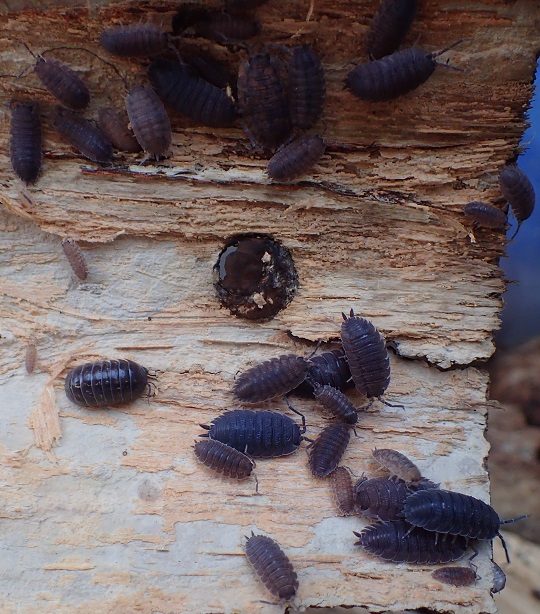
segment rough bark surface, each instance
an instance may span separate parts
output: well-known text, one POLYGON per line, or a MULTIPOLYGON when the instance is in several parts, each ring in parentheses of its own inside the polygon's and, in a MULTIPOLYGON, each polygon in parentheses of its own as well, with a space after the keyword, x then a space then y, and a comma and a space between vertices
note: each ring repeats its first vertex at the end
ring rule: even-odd
MULTIPOLYGON (((504 284, 496 260, 504 253, 504 236, 480 230, 472 242, 460 211, 471 200, 497 201, 496 173, 514 155, 522 132, 540 40, 538 1, 424 1, 407 41, 435 51, 464 36, 468 39, 445 57, 468 72, 438 68, 430 81, 400 100, 375 105, 358 101, 342 85, 350 60, 363 60, 363 36, 378 2, 316 1, 310 22, 305 21, 310 3, 272 0, 256 12, 264 27, 255 49, 269 41, 314 43, 324 59, 328 77, 328 98, 322 127, 329 149, 313 175, 293 185, 273 185, 263 173, 267 160, 253 152, 239 124, 230 129, 210 130, 173 116, 172 156, 158 165, 139 166, 139 156, 118 157, 108 170, 81 159, 52 130, 53 101, 32 72, 20 78, 1 76, 0 136, 1 274, 0 336, 2 523, 4 556, 0 557, 1 612, 282 612, 252 576, 242 551, 243 536, 253 531, 266 532, 281 544, 299 572, 299 602, 305 606, 361 605, 375 611, 424 607, 460 613, 492 612, 490 544, 482 545, 477 561, 482 579, 459 593, 432 580, 430 568, 384 563, 355 548, 351 531, 363 528, 364 520, 337 517, 328 482, 310 477, 305 452, 257 463, 260 496, 251 481, 239 483, 217 477, 196 462, 191 447, 201 427, 224 409, 238 407, 230 392, 237 371, 285 352, 309 353, 313 341, 337 339, 342 311, 351 309, 375 322, 395 348, 387 399, 405 404, 405 411, 377 404, 361 419, 343 462, 357 474, 381 475, 369 452, 375 447, 394 447, 416 460, 423 474, 446 487, 488 499, 488 477, 484 468, 487 376, 470 365, 491 355, 504 284), (255 324, 233 318, 218 306, 212 284, 212 267, 226 238, 238 232, 263 232, 275 237, 291 250, 300 278, 300 290, 290 306, 269 323, 255 324), (63 376, 75 364, 107 357, 127 357, 159 371, 157 396, 114 411, 89 411, 70 405, 63 392, 63 376), (44 170, 34 189, 23 190, 11 171, 8 154, 9 99, 38 99, 46 122, 44 170), (62 253, 61 238, 78 239, 88 258, 89 282, 76 282, 62 253), (35 373, 25 373, 25 347, 33 340, 39 355, 35 373)), ((110 25, 150 19, 167 24, 176 4, 149 2, 105 7, 13 11, 10 2, 0 13, 0 63, 3 74, 17 75, 34 60, 17 39, 26 40, 37 54, 58 45, 77 48, 53 52, 88 80, 93 97, 87 117, 96 117, 100 104, 122 105, 126 87, 112 67, 84 50, 92 50, 115 65, 129 86, 145 81, 144 66, 107 57, 97 44, 100 30, 110 25)), ((325 422, 307 400, 294 405, 308 416, 308 435, 315 436, 325 422)), ((219 53, 236 66, 246 56, 223 49, 219 53)), ((283 401, 260 406, 286 411, 283 401)))

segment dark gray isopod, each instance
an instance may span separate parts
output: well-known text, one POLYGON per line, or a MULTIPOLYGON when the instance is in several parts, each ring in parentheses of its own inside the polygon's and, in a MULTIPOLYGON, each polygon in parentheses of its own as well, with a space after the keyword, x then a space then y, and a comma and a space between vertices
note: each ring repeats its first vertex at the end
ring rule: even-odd
POLYGON ((92 122, 70 111, 64 109, 58 108, 54 120, 54 126, 58 133, 63 137, 76 149, 85 157, 93 161, 105 164, 111 164, 113 155, 112 144, 106 135, 92 122))
POLYGON ((307 376, 305 381, 294 389, 291 393, 303 397, 313 397, 313 390, 314 384, 318 384, 322 386, 327 385, 342 391, 354 387, 354 383, 350 371, 343 349, 336 349, 310 358, 310 365, 307 376))
POLYGON ((157 94, 151 88, 136 84, 129 92, 126 98, 126 108, 132 129, 140 145, 147 154, 158 157, 164 155, 169 148, 172 138, 170 121, 164 106, 157 94))
POLYGON ((38 57, 36 64, 34 68, 35 72, 47 90, 60 102, 67 107, 76 110, 82 110, 88 106, 90 99, 90 93, 87 86, 77 74, 70 68, 58 60, 51 58, 38 57))
POLYGON ((310 171, 321 158, 325 152, 326 147, 322 138, 317 135, 305 135, 280 148, 272 157, 267 164, 267 173, 274 181, 290 181, 296 179, 310 171))
POLYGON ((365 42, 365 49, 370 59, 379 59, 396 51, 403 41, 415 17, 417 8, 417 0, 382 0, 380 5, 370 24, 365 42))
POLYGON ((314 397, 332 416, 350 425, 356 424, 358 417, 357 407, 348 399, 344 393, 328 385, 322 386, 315 384, 314 389, 314 397))
POLYGON ((308 446, 309 460, 309 465, 313 476, 318 477, 325 477, 332 473, 339 464, 350 440, 350 430, 348 425, 344 423, 338 422, 329 425, 323 429, 316 440, 308 446))
POLYGON ((404 482, 398 481, 387 478, 376 478, 368 479, 364 477, 359 479, 354 487, 355 503, 355 509, 359 515, 378 519, 384 521, 400 519, 403 508, 404 501, 412 491, 407 486, 404 482))
POLYGON ((479 201, 474 201, 465 205, 463 210, 465 217, 471 221, 476 225, 482 227, 494 229, 504 229, 507 224, 507 216, 505 212, 498 208, 490 204, 479 201))
POLYGON ((533 214, 535 203, 535 193, 531 182, 525 173, 519 167, 506 165, 501 171, 499 177, 499 185, 503 196, 507 200, 511 207, 518 224, 517 228, 512 238, 516 236, 522 222, 529 218, 533 214))
POLYGON ((196 441, 194 448, 195 454, 199 461, 207 467, 225 476, 241 480, 249 477, 255 465, 254 461, 246 455, 239 451, 219 441, 210 439, 196 441))
POLYGON ((474 571, 468 567, 443 567, 432 572, 432 577, 442 583, 458 587, 468 586, 474 583, 478 577, 474 571))
POLYGON ((42 129, 38 106, 34 103, 21 103, 14 107, 12 111, 10 130, 10 156, 12 167, 16 175, 27 185, 35 182, 39 176, 42 160, 42 129))
POLYGON ((293 48, 288 67, 288 79, 290 114, 292 123, 295 128, 306 130, 312 127, 318 120, 322 114, 326 91, 324 70, 317 54, 312 48, 305 46, 293 48))
POLYGON ((278 544, 269 537, 261 535, 254 535, 252 532, 252 536, 248 538, 245 547, 246 555, 257 575, 271 593, 280 599, 289 600, 295 596, 298 585, 297 575, 293 567, 288 558, 278 544))
POLYGON ((102 32, 100 39, 102 47, 111 54, 122 57, 146 57, 155 55, 166 51, 169 44, 169 36, 160 26, 150 23, 139 23, 115 27, 110 28, 102 32))

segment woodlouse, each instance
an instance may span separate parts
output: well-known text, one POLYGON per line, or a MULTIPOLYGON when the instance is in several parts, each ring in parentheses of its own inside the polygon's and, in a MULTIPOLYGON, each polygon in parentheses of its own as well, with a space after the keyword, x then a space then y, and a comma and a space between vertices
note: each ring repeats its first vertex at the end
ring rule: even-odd
POLYGON ((350 71, 346 81, 348 86, 354 94, 362 100, 371 101, 390 101, 415 89, 428 80, 439 63, 434 59, 457 44, 457 42, 451 46, 435 53, 430 53, 417 47, 401 50, 374 61, 358 65, 350 71))
POLYGON ((274 181, 291 181, 305 174, 312 169, 322 157, 325 151, 326 146, 322 138, 317 135, 304 135, 279 149, 268 162, 267 167, 267 173, 274 181))
POLYGON ((297 575, 291 563, 279 545, 271 538, 261 535, 256 535, 252 533, 251 537, 248 537, 245 546, 246 557, 260 579, 269 591, 275 596, 281 599, 290 600, 295 596, 298 585, 297 575))
POLYGON ((233 389, 233 393, 239 399, 251 403, 255 403, 271 399, 286 394, 298 385, 305 379, 309 366, 308 361, 303 357, 291 354, 287 354, 263 362, 242 373, 238 378, 233 389))
POLYGON ((351 475, 347 468, 338 466, 330 475, 330 481, 335 504, 341 515, 350 515, 354 508, 355 504, 353 487, 351 475))
POLYGON ((474 583, 478 577, 474 571, 468 567, 443 567, 432 572, 432 577, 442 583, 458 587, 468 586, 474 583))
POLYGON ((87 407, 99 407, 129 403, 137 398, 147 389, 149 390, 148 377, 148 370, 144 367, 131 360, 121 359, 117 360, 106 360, 83 364, 69 371, 65 380, 65 391, 68 398, 79 405, 87 407))
POLYGON ((355 504, 355 508, 359 515, 378 519, 383 521, 399 519, 403 508, 404 501, 412 491, 407 486, 403 481, 397 481, 387 478, 376 478, 368 479, 364 477, 359 479, 354 487, 355 504))
POLYGON ((477 226, 494 229, 504 229, 507 224, 507 216, 505 212, 498 208, 490 204, 479 201, 474 201, 465 205, 463 209, 464 215, 477 226))
POLYGON ((385 340, 374 325, 370 321, 354 314, 352 308, 349 317, 342 313, 344 321, 341 327, 341 339, 353 380, 358 391, 370 398, 379 397, 384 393, 390 382, 390 365, 388 353, 385 346, 385 340))
POLYGON ((333 417, 337 418, 343 422, 352 425, 356 424, 358 417, 357 408, 342 392, 328 385, 322 386, 314 384, 314 397, 333 417))
POLYGON ((67 259, 75 275, 81 280, 86 280, 88 276, 88 270, 86 261, 81 250, 75 241, 71 239, 64 239, 62 242, 62 248, 67 259))
POLYGON ((30 374, 34 372, 37 362, 38 355, 37 352, 37 348, 35 342, 31 341, 27 346, 25 354, 25 368, 27 373, 30 374))
POLYGON ((252 38, 259 33, 260 27, 258 22, 242 16, 229 14, 225 12, 208 12, 205 17, 193 24, 194 29, 196 34, 201 37, 219 42, 226 43, 230 41, 239 41, 252 38))
POLYGON ((236 117, 236 110, 233 100, 222 90, 192 73, 188 66, 166 60, 157 60, 151 64, 148 70, 149 79, 160 98, 169 105, 177 112, 188 117, 201 124, 213 127, 223 127, 231 125, 236 117))
POLYGON ((407 457, 403 454, 393 449, 373 449, 372 454, 373 458, 381 465, 387 469, 395 476, 399 479, 405 482, 419 482, 422 478, 421 472, 415 464, 407 457))
POLYGON ((238 96, 240 109, 245 126, 251 139, 257 144, 265 148, 275 148, 284 142, 291 132, 292 127, 290 121, 288 100, 282 79, 283 67, 278 58, 269 54, 258 54, 249 57, 247 61, 241 66, 238 78, 238 96))
POLYGON ((239 451, 219 441, 211 439, 196 441, 194 451, 196 456, 201 463, 212 470, 225 476, 241 480, 249 477, 255 465, 254 461, 246 455, 239 451))
POLYGON ((63 137, 76 149, 85 157, 93 161, 109 165, 112 161, 112 144, 106 135, 92 122, 72 112, 58 108, 54 120, 54 126, 58 133, 63 137))
POLYGON ((268 411, 233 410, 225 412, 213 420, 209 426, 200 425, 209 431, 201 436, 220 441, 251 457, 271 457, 287 455, 296 451, 301 442, 305 427, 300 428, 293 419, 284 414, 268 411))
POLYGON ((87 107, 90 101, 90 93, 84 81, 70 68, 58 60, 51 58, 38 57, 34 70, 46 89, 60 102, 67 107, 76 110, 81 110, 87 107))
POLYGON ((37 179, 41 170, 42 156, 42 130, 39 109, 35 103, 22 103, 16 105, 12 110, 10 130, 10 156, 12 167, 15 173, 26 185, 34 183, 37 179))
POLYGON ((112 55, 123 57, 146 57, 156 55, 167 50, 169 43, 169 36, 158 24, 147 23, 132 24, 110 28, 102 32, 100 39, 102 47, 112 55))
POLYGON ((228 87, 236 89, 236 79, 226 65, 210 54, 202 51, 195 53, 191 52, 186 60, 190 68, 198 74, 202 79, 223 90, 228 87))
POLYGON ((110 108, 103 108, 99 110, 99 125, 102 130, 108 137, 112 143, 118 150, 130 153, 136 153, 140 151, 141 147, 134 135, 133 131, 129 128, 127 119, 122 118, 118 112, 110 108))
POLYGON ((505 588, 506 582, 506 575, 499 565, 492 561, 493 571, 493 584, 491 590, 492 595, 501 591, 505 588))
POLYGON ((314 384, 318 384, 322 386, 327 385, 342 391, 354 387, 354 383, 350 371, 343 349, 335 349, 310 358, 310 366, 306 380, 292 391, 296 395, 304 397, 313 397, 313 388, 314 384))
POLYGON ((318 120, 322 114, 326 91, 324 70, 316 52, 310 47, 302 46, 293 48, 288 66, 288 72, 289 102, 292 125, 296 128, 305 130, 311 128, 318 120))
POLYGON ((417 0, 382 0, 380 5, 370 24, 364 45, 370 59, 379 59, 392 53, 397 50, 403 41, 415 17, 417 8, 417 0))
POLYGON ((522 222, 529 218, 533 214, 535 203, 535 193, 532 184, 527 176, 522 170, 515 166, 505 165, 501 171, 499 177, 499 185, 503 196, 507 200, 511 207, 518 224, 512 239, 516 236, 522 222))
POLYGON ((172 138, 170 121, 165 108, 158 95, 151 88, 136 84, 129 92, 126 98, 126 108, 131 126, 138 142, 148 155, 158 158, 166 153, 170 146, 172 138))
POLYGON ((337 422, 329 425, 323 429, 316 440, 308 446, 309 460, 309 465, 313 476, 318 477, 325 477, 332 473, 339 464, 350 440, 350 430, 348 425, 341 422, 337 422))
POLYGON ((412 528, 404 521, 390 521, 382 523, 376 523, 368 526, 361 533, 353 532, 360 539, 355 543, 369 552, 385 560, 400 563, 405 562, 415 564, 430 564, 447 563, 462 558, 467 548, 467 543, 465 538, 459 536, 454 540, 442 539, 435 534, 418 528, 412 528))

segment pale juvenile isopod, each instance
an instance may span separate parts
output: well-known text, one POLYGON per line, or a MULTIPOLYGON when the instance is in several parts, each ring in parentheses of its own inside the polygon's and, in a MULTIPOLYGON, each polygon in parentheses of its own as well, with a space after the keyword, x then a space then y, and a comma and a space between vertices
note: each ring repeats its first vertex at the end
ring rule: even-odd
POLYGON ((37 349, 35 341, 30 341, 27 346, 25 354, 25 368, 28 374, 30 374, 34 372, 37 363, 38 357, 37 349))
POLYGON ((458 587, 468 586, 474 583, 478 577, 474 571, 468 567, 443 567, 432 572, 432 577, 442 583, 458 587))
POLYGON ((353 488, 351 473, 346 467, 339 466, 330 474, 330 480, 334 501, 338 510, 339 510, 340 515, 349 515, 353 512, 355 505, 354 493, 353 488))
POLYGON ((88 270, 86 261, 80 248, 74 240, 65 238, 62 242, 62 248, 67 259, 75 275, 81 280, 86 280, 88 276, 88 270))

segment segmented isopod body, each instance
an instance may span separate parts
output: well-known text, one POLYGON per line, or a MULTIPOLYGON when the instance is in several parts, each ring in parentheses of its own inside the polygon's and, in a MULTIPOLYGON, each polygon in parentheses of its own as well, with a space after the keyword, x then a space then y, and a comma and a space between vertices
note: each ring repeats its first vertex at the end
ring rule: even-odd
POLYGON ((322 386, 315 384, 314 389, 314 397, 332 416, 350 425, 356 424, 358 417, 357 408, 342 392, 328 385, 322 386))
POLYGON ((201 124, 213 127, 223 127, 231 125, 236 117, 236 111, 234 103, 224 91, 192 73, 188 66, 166 60, 157 60, 151 64, 148 70, 149 79, 160 98, 177 112, 188 117, 201 124))
POLYGON ((344 321, 341 327, 341 339, 353 380, 358 391, 370 398, 381 396, 387 388, 390 382, 390 366, 388 353, 385 346, 385 340, 374 325, 366 319, 355 315, 351 308, 350 317, 343 314, 344 321))
POLYGON ((355 502, 351 475, 348 469, 344 467, 338 467, 330 474, 330 480, 335 504, 341 515, 350 515, 354 508, 355 502))
POLYGON ((81 250, 75 241, 71 239, 64 239, 62 242, 62 248, 71 267, 76 276, 81 280, 86 280, 88 276, 88 270, 86 261, 81 250))
POLYGON ((302 439, 303 430, 288 416, 277 412, 265 411, 233 410, 224 413, 213 420, 210 426, 200 425, 209 431, 201 436, 220 441, 252 457, 270 457, 287 455, 295 452, 298 448, 302 439))
POLYGON ((233 393, 237 398, 250 403, 255 403, 271 399, 286 394, 301 383, 305 378, 310 364, 305 358, 291 354, 287 354, 263 362, 242 373, 238 378, 233 389, 233 393))
POLYGON ((63 137, 76 149, 85 157, 98 163, 109 164, 112 162, 112 144, 108 137, 92 122, 72 112, 59 108, 56 113, 54 120, 54 126, 57 131, 63 137))
POLYGON ((532 184, 527 176, 522 170, 515 166, 510 166, 506 165, 501 171, 499 177, 499 184, 502 194, 512 208, 515 217, 518 222, 518 226, 512 238, 516 236, 522 222, 529 218, 533 212, 535 204, 535 193, 532 184))
POLYGON ((392 54, 371 62, 360 64, 351 70, 347 78, 347 84, 351 91, 362 100, 371 101, 386 101, 394 99, 415 89, 428 80, 437 66, 436 57, 445 50, 435 53, 430 53, 422 49, 415 47, 398 51, 392 54))
POLYGON ((350 433, 349 426, 344 423, 338 422, 329 425, 322 430, 318 438, 308 447, 309 457, 309 465, 313 476, 318 477, 325 477, 332 473, 339 464, 350 440, 350 433))
POLYGON ((465 217, 472 221, 475 225, 487 228, 498 229, 504 229, 507 224, 507 217, 505 212, 498 208, 490 204, 479 201, 474 201, 465 205, 463 210, 465 217))
POLYGON ((361 533, 353 532, 360 539, 355 545, 360 545, 367 551, 385 560, 400 563, 405 562, 415 564, 430 564, 447 563, 462 558, 467 548, 467 541, 462 537, 452 540, 442 539, 435 534, 418 528, 411 529, 410 525, 402 521, 392 521, 369 525, 361 533))
POLYGON ((324 70, 316 52, 310 47, 303 46, 293 48, 288 68, 289 85, 289 99, 291 119, 293 126, 300 129, 309 129, 316 123, 321 116, 324 104, 326 91, 324 70))
POLYGON ((474 583, 478 576, 473 570, 468 567, 443 567, 432 572, 432 577, 440 582, 458 587, 468 586, 474 583))
POLYGON ((148 370, 132 360, 119 359, 121 360, 107 360, 83 364, 68 372, 65 381, 65 391, 68 398, 79 405, 89 407, 99 407, 129 403, 139 397, 148 387, 148 370))
POLYGON ((238 95, 241 112, 243 119, 252 139, 261 146, 268 148, 275 148, 284 142, 291 132, 288 103, 283 82, 281 78, 283 68, 278 58, 267 54, 258 54, 250 57, 240 68, 238 80, 238 95))
POLYGON ((416 465, 407 457, 403 454, 393 449, 373 449, 372 454, 373 458, 381 465, 387 469, 395 476, 399 479, 405 482, 417 482, 423 479, 420 471, 416 465))
POLYGON ((35 72, 47 90, 59 101, 64 105, 72 109, 79 110, 86 108, 90 100, 90 93, 87 86, 77 74, 70 68, 61 62, 53 58, 48 58, 38 57, 36 64, 34 68, 35 72))
POLYGON ((36 182, 40 172, 42 159, 42 133, 41 122, 38 107, 33 103, 23 103, 13 107, 10 130, 10 156, 12 167, 17 176, 27 185, 36 182))
POLYGON ((397 481, 387 478, 378 478, 368 479, 364 477, 357 481, 354 487, 355 503, 355 509, 359 515, 378 519, 383 521, 392 520, 397 520, 400 518, 404 502, 412 491, 407 486, 403 481, 397 481))
POLYGON ((170 121, 164 106, 156 92, 150 88, 141 85, 137 85, 131 89, 126 98, 126 107, 131 126, 140 145, 149 155, 158 157, 165 154, 169 148, 172 138, 170 121))
POLYGON ((310 366, 306 380, 292 391, 296 395, 304 397, 313 397, 313 388, 314 384, 318 384, 322 386, 329 385, 342 391, 354 387, 354 383, 350 371, 343 349, 338 349, 323 353, 310 359, 310 366))
POLYGON ((379 59, 392 53, 397 50, 403 41, 414 19, 417 8, 417 0, 382 0, 377 12, 374 16, 370 24, 364 45, 370 59, 379 59))
POLYGON ((298 579, 293 567, 288 558, 278 544, 269 537, 261 535, 254 535, 252 532, 252 536, 248 538, 245 547, 246 556, 259 578, 273 595, 281 599, 288 600, 292 599, 296 593, 298 586, 298 579))
POLYGON ((190 68, 194 70, 201 78, 219 88, 224 90, 228 87, 236 89, 236 80, 226 65, 208 53, 200 51, 196 53, 190 53, 189 58, 186 60, 190 68))
POLYGON ((322 138, 317 135, 305 135, 280 148, 269 161, 267 167, 267 172, 270 177, 277 181, 289 181, 297 178, 307 173, 318 162, 325 152, 325 144, 322 138))
POLYGON ((31 341, 27 346, 25 354, 25 367, 28 374, 33 373, 35 369, 37 361, 37 350, 35 342, 31 341))
POLYGON ((111 54, 122 57, 146 57, 156 55, 166 50, 169 44, 169 38, 167 33, 163 31, 161 27, 155 24, 149 23, 139 23, 129 25, 114 27, 108 29, 102 32, 100 39, 102 47, 111 54))
POLYGON ((492 560, 493 572, 494 576, 493 581, 493 585, 491 589, 491 593, 493 594, 497 593, 501 591, 505 588, 506 582, 506 575, 502 569, 492 560))
POLYGON ((199 461, 207 467, 227 477, 235 478, 240 480, 245 479, 250 476, 255 465, 254 461, 241 452, 219 441, 210 439, 202 440, 195 442, 194 451, 199 461))
POLYGON ((119 113, 109 108, 102 108, 99 112, 99 125, 103 132, 108 136, 112 143, 118 150, 133 153, 139 152, 141 148, 132 130, 128 128, 128 120, 122 118, 119 113))
POLYGON ((235 41, 249 39, 257 35, 260 29, 258 22, 241 16, 234 16, 224 12, 209 12, 204 18, 194 24, 194 28, 195 32, 198 36, 219 42, 235 41))

